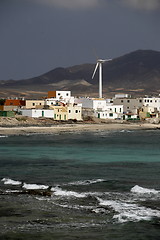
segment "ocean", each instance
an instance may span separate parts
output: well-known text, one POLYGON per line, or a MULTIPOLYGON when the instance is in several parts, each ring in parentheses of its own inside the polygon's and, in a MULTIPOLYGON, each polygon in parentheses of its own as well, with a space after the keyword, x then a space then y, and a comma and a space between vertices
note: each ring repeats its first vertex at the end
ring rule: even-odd
POLYGON ((58 134, 31 134, 12 136, 0 135, 0 240, 55 240, 73 240, 77 239, 98 240, 160 240, 160 133, 158 129, 156 130, 126 130, 108 131, 80 132, 65 132, 58 134))

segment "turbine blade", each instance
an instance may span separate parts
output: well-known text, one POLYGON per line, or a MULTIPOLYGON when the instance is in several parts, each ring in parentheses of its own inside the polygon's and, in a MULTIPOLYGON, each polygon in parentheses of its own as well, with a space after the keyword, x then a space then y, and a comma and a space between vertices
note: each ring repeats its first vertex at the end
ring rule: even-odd
POLYGON ((106 60, 102 60, 105 62, 112 61, 112 59, 104 59, 106 60))
POLYGON ((96 72, 99 65, 99 62, 97 62, 97 63, 92 76, 92 80, 94 77, 96 72))

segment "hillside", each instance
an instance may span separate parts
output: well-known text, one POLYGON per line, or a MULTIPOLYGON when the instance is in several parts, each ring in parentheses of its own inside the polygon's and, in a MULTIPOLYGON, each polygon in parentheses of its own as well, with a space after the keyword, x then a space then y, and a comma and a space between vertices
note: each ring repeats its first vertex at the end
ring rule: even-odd
MULTIPOLYGON (((112 60, 103 64, 103 88, 104 96, 112 96, 118 92, 132 93, 137 95, 152 94, 160 94, 160 52, 148 50, 138 50, 133 52, 112 60)), ((98 72, 93 80, 91 77, 95 66, 95 64, 84 64, 65 68, 57 68, 42 75, 34 78, 16 81, 12 80, 6 81, 0 81, 0 92, 1 98, 7 94, 14 96, 34 97, 45 96, 48 90, 71 90, 74 95, 83 95, 98 96, 98 72)))

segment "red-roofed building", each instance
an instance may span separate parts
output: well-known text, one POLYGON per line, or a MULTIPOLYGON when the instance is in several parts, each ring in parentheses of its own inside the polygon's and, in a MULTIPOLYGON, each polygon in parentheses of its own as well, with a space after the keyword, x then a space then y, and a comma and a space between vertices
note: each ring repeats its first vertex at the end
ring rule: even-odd
POLYGON ((7 99, 4 104, 4 110, 7 111, 11 111, 22 107, 25 106, 25 100, 17 99, 7 99))

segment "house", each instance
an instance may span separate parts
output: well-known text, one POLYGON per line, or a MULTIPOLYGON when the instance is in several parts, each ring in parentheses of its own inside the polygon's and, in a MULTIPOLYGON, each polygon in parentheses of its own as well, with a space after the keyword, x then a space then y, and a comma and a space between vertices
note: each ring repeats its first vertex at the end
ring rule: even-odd
POLYGON ((6 111, 16 111, 20 108, 24 107, 25 105, 25 100, 19 99, 6 99, 4 103, 4 105, 3 110, 6 111))
POLYGON ((43 108, 45 104, 45 100, 43 99, 41 100, 26 100, 26 104, 25 107, 26 109, 30 109, 43 108))
POLYGON ((20 112, 22 115, 22 116, 26 116, 36 118, 42 117, 49 118, 54 118, 54 110, 48 109, 21 109, 20 112))
POLYGON ((49 108, 54 110, 54 119, 57 120, 68 120, 70 119, 80 121, 82 120, 82 107, 75 104, 69 104, 65 105, 54 105, 49 108))
POLYGON ((159 114, 158 113, 157 108, 148 106, 143 106, 139 111, 139 116, 141 120, 145 120, 147 118, 158 118, 159 114))
POLYGON ((97 117, 101 119, 123 119, 123 105, 110 105, 108 106, 106 105, 105 109, 101 111, 95 111, 95 117, 97 117))
POLYGON ((58 101, 60 101, 65 104, 70 103, 74 104, 74 97, 71 96, 71 91, 49 91, 48 94, 48 96, 45 102, 45 104, 49 106, 53 105, 58 101))
POLYGON ((54 120, 64 120, 64 121, 68 120, 67 111, 67 107, 65 106, 59 105, 55 106, 57 105, 51 107, 54 111, 54 120))
POLYGON ((83 114, 86 118, 86 114, 88 111, 89 116, 94 116, 98 118, 105 119, 122 119, 123 117, 123 105, 121 104, 117 105, 113 105, 112 101, 111 99, 95 98, 91 98, 87 97, 89 98, 76 98, 75 101, 77 103, 81 103, 83 108, 83 114), (90 108, 91 110, 92 108, 93 112, 89 111, 90 108))
POLYGON ((77 98, 75 99, 75 103, 80 104, 82 104, 83 109, 84 108, 88 108, 96 110, 102 110, 100 111, 104 110, 104 109, 106 106, 106 100, 102 98, 103 99, 97 98, 85 98, 81 97, 83 98, 77 98))
POLYGON ((143 106, 143 98, 113 98, 113 105, 123 105, 123 109, 124 113, 132 113, 136 114, 138 113, 138 109, 142 108, 143 106))
POLYGON ((160 111, 160 97, 146 97, 144 98, 143 99, 143 105, 147 107, 152 107, 158 111, 159 113, 160 111))
POLYGON ((67 106, 68 118, 69 119, 73 119, 74 120, 81 121, 82 119, 82 107, 78 105, 74 104, 70 104, 67 106))

